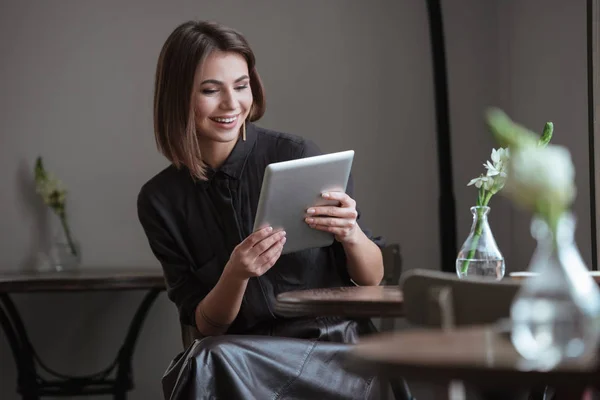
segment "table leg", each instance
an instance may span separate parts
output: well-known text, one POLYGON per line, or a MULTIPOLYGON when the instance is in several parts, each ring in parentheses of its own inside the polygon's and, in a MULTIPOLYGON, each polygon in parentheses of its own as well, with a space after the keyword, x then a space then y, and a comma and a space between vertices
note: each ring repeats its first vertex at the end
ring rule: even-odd
MULTIPOLYGON (((386 379, 380 378, 380 388, 383 398, 387 400, 390 395, 389 391, 391 386, 392 393, 395 400, 412 400, 414 399, 407 383, 403 378, 393 379, 388 380, 386 379)), ((383 315, 379 317, 380 319, 382 332, 392 332, 395 328, 395 318, 387 317, 383 315)))
POLYGON ((9 344, 17 369, 17 384, 20 392, 24 399, 38 399, 39 395, 37 388, 37 374, 35 365, 33 348, 26 332, 24 325, 16 308, 9 296, 5 293, 0 293, 0 323, 8 339, 9 344))
POLYGON ((133 380, 131 363, 136 342, 147 314, 151 306, 160 292, 160 289, 153 289, 147 293, 136 312, 128 330, 126 338, 118 356, 118 368, 116 380, 116 391, 115 400, 125 399, 127 391, 130 390, 133 380))
POLYGON ((37 400, 41 396, 61 396, 84 395, 111 394, 118 400, 125 400, 128 392, 133 386, 133 378, 131 362, 136 342, 141 330, 145 318, 151 306, 162 289, 151 289, 146 295, 137 310, 130 325, 124 342, 120 349, 116 358, 108 367, 98 373, 82 376, 69 376, 54 371, 45 365, 35 351, 27 335, 25 327, 16 307, 7 293, 0 293, 0 324, 6 335, 17 367, 18 390, 21 394, 24 400, 37 400), (46 372, 56 379, 50 380, 44 379, 37 372, 36 363, 46 372), (116 379, 108 379, 116 369, 116 379))

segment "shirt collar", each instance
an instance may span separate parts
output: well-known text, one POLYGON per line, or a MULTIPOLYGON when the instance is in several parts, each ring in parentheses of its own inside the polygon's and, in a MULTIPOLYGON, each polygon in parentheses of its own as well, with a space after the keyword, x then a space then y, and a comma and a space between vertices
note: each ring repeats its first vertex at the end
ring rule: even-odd
MULTIPOLYGON (((214 172, 216 173, 221 172, 233 179, 240 179, 248 158, 254 147, 257 137, 256 127, 251 123, 246 123, 246 141, 242 140, 241 135, 238 139, 235 146, 223 164, 214 172)), ((212 178, 212 171, 208 173, 209 179, 212 178)))

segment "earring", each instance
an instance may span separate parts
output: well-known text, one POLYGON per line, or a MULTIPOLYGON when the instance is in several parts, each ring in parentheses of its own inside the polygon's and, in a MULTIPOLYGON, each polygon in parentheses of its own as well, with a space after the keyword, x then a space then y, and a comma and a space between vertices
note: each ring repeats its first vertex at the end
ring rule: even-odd
POLYGON ((242 140, 245 141, 246 141, 246 127, 245 120, 243 121, 242 130, 242 140))

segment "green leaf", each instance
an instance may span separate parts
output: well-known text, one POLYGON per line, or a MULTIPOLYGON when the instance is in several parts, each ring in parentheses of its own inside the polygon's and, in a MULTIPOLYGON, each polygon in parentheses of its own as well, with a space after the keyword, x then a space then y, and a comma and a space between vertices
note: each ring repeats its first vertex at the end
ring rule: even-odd
POLYGON ((38 156, 36 160, 35 167, 35 178, 36 184, 39 184, 43 182, 47 179, 47 174, 44 168, 42 158, 41 156, 38 156))
POLYGON ((547 122, 544 127, 542 135, 538 142, 538 146, 541 147, 546 147, 552 139, 554 126, 552 122, 547 122))
POLYGON ((486 121, 495 138, 501 147, 518 148, 537 145, 538 140, 538 135, 526 128, 514 122, 501 110, 497 108, 491 108, 486 113, 486 121))

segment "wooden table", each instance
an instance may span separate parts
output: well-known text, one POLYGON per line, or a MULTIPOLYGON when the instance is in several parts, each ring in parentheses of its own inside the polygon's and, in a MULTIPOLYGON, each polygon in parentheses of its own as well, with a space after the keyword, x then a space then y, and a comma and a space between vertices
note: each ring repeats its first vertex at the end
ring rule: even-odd
POLYGON ((28 271, 0 272, 0 323, 6 335, 16 363, 18 376, 17 389, 24 399, 36 399, 42 396, 62 396, 114 394, 115 399, 125 399, 127 391, 132 389, 133 383, 131 362, 135 345, 148 311, 158 295, 165 287, 162 270, 158 268, 82 268, 73 271, 47 272, 28 271), (148 290, 133 318, 124 341, 113 363, 100 372, 83 377, 70 377, 47 368, 35 351, 28 337, 26 329, 15 305, 9 295, 19 293, 51 292, 112 291, 115 290, 148 290), (40 368, 53 377, 51 380, 42 378, 38 372, 40 368))
MULTIPOLYGON (((433 382, 446 383, 453 380, 461 380, 483 386, 525 388, 548 385, 560 389, 577 389, 577 394, 586 387, 596 385, 600 377, 595 359, 573 363, 548 371, 532 370, 522 359, 511 344, 508 334, 491 327, 469 327, 445 332, 438 330, 421 330, 378 334, 363 339, 350 354, 348 362, 352 368, 374 372, 390 378, 399 377, 425 379, 433 382)), ((567 397, 574 399, 578 397, 567 397)))
POLYGON ((353 286, 351 287, 344 287, 317 289, 287 292, 277 295, 275 306, 275 312, 281 316, 290 317, 313 316, 342 316, 359 318, 364 317, 398 317, 403 316, 403 296, 398 286, 353 286))
MULTIPOLYGON (((536 273, 527 271, 518 271, 514 272, 508 274, 509 278, 512 279, 519 281, 522 281, 527 278, 530 278, 538 276, 540 274, 536 273)), ((596 283, 600 284, 600 271, 589 271, 589 274, 596 283)))
MULTIPOLYGON (((286 317, 306 317, 339 316, 353 318, 396 317, 403 317, 403 296, 398 285, 388 286, 355 286, 314 289, 281 293, 276 298, 275 307, 275 314, 286 317)), ((391 384, 395 395, 396 399, 411 399, 410 390, 404 381, 399 379, 391 384)), ((383 386, 382 390, 387 391, 387 386, 382 382, 383 386)), ((384 322, 394 322, 389 318, 384 322)), ((388 325, 385 330, 391 329, 388 325)))

